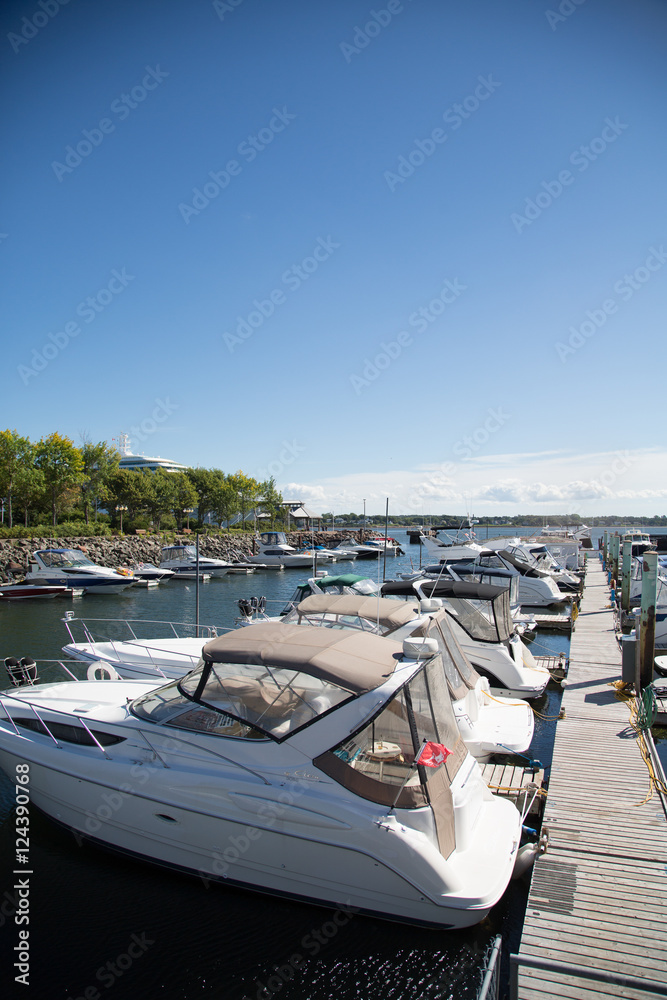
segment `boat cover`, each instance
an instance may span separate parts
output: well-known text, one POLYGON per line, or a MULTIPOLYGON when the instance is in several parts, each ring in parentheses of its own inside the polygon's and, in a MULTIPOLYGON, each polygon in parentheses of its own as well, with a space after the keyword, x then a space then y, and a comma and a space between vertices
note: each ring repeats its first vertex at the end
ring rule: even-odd
POLYGON ((213 640, 203 647, 202 654, 205 663, 251 663, 296 670, 336 684, 340 687, 357 695, 378 687, 391 676, 402 656, 402 644, 388 638, 353 629, 330 629, 305 625, 291 625, 279 622, 262 622, 235 630, 213 640))

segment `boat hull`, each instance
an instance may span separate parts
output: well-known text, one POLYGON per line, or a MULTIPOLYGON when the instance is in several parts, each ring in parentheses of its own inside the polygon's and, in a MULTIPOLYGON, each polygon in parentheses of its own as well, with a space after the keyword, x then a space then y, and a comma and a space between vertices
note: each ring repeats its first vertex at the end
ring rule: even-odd
POLYGON ((443 929, 463 928, 480 922, 504 893, 514 862, 514 852, 508 857, 506 842, 518 825, 509 802, 503 830, 498 830, 497 872, 479 900, 451 889, 444 895, 442 873, 448 864, 437 852, 423 847, 423 837, 404 842, 398 822, 394 831, 378 829, 377 817, 369 811, 366 824, 352 827, 346 810, 320 811, 298 782, 287 782, 268 788, 237 781, 233 772, 223 775, 196 768, 196 785, 173 784, 176 773, 136 747, 133 762, 87 758, 76 771, 68 769, 67 753, 51 764, 44 760, 54 750, 2 732, 0 736, 0 767, 11 776, 18 764, 30 759, 30 797, 36 808, 72 831, 77 839, 90 839, 107 848, 200 877, 205 884, 215 881, 334 908, 443 929), (9 741, 26 748, 20 755, 8 746, 9 741))

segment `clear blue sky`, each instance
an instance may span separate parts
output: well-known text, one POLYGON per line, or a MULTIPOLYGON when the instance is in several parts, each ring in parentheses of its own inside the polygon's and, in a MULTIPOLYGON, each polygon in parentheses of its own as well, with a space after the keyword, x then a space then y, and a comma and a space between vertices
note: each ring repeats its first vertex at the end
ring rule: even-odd
POLYGON ((125 431, 135 452, 277 479, 284 493, 319 509, 383 511, 386 495, 392 511, 664 513, 667 506, 663 405, 667 271, 666 99, 667 95, 667 4, 655 0, 562 2, 413 0, 320 2, 253 0, 117 0, 107 3, 7 2, 0 13, 5 149, 0 248, 4 261, 2 424, 36 439, 52 431, 109 441, 125 431))

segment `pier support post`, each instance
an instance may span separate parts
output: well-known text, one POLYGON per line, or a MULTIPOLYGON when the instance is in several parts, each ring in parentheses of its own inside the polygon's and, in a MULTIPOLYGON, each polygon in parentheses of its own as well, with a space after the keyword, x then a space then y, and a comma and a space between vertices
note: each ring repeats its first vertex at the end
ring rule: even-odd
POLYGON ((607 567, 608 553, 608 533, 605 529, 603 537, 603 566, 606 572, 607 567))
POLYGON ((610 568, 613 580, 618 581, 619 576, 620 537, 616 532, 611 539, 611 564, 610 568))
POLYGON ((622 547, 622 582, 621 605, 623 611, 630 612, 630 590, 632 563, 632 544, 630 540, 624 540, 622 547))
POLYGON ((657 585, 657 552, 646 552, 642 557, 643 562, 642 573, 642 592, 640 625, 637 640, 639 644, 639 685, 638 692, 650 684, 653 678, 655 647, 655 628, 657 585))

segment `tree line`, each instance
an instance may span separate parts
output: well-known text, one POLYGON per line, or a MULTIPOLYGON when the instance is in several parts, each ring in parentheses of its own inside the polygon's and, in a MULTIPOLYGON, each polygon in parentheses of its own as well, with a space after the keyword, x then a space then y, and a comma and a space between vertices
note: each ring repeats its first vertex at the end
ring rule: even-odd
POLYGON ((240 524, 257 507, 270 517, 272 524, 282 523, 285 509, 273 478, 260 482, 242 471, 227 474, 216 468, 190 468, 183 472, 127 470, 119 467, 120 453, 106 443, 85 440, 79 448, 70 439, 55 432, 34 443, 10 429, 0 432, 0 501, 2 505, 2 524, 10 528, 20 524, 26 527, 48 523, 55 527, 64 521, 103 522, 114 528, 122 523, 124 528, 182 529, 184 524, 227 523, 240 514, 240 524))

